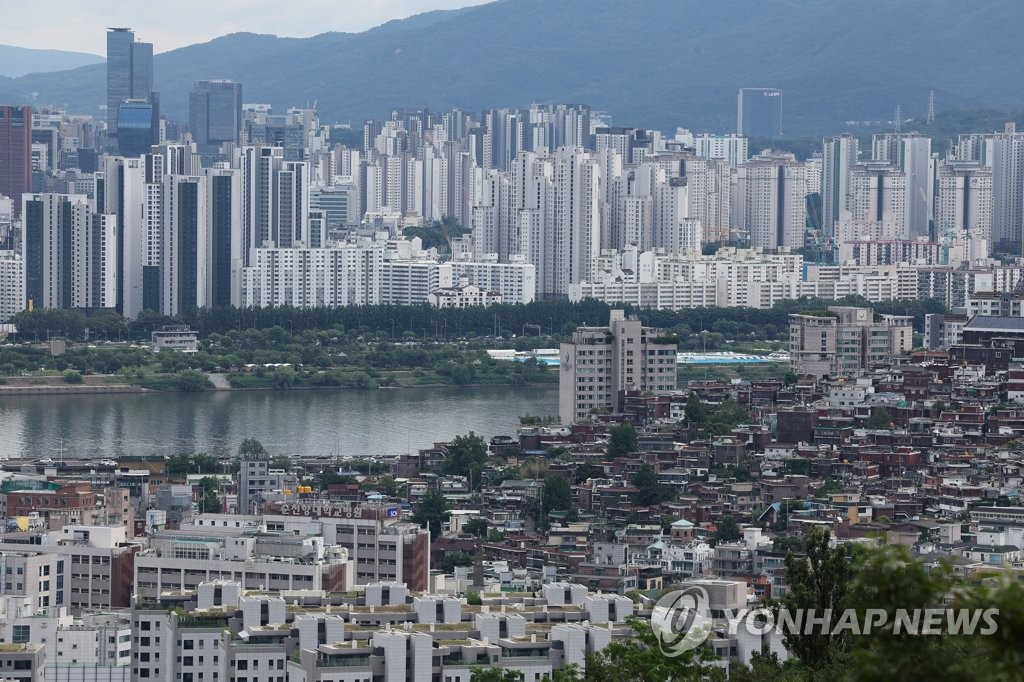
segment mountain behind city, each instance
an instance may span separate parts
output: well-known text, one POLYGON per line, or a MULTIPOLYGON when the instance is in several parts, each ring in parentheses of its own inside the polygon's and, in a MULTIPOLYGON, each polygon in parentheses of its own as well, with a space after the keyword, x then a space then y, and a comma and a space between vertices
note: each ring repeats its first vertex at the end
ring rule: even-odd
MULTIPOLYGON (((703 0, 502 0, 455 11, 438 11, 394 21, 361 33, 327 33, 304 39, 237 33, 160 54, 155 57, 155 76, 164 115, 173 119, 187 119, 188 93, 195 80, 223 78, 243 82, 245 102, 268 103, 279 109, 316 103, 324 120, 345 122, 380 116, 397 107, 463 108, 474 109, 561 101, 584 102, 611 115, 615 124, 727 132, 734 128, 738 87, 776 87, 783 90, 783 126, 786 137, 832 132, 845 128, 845 121, 890 120, 898 103, 907 117, 923 117, 930 91, 935 91, 939 110, 984 107, 1007 110, 1024 108, 1024 71, 998 67, 1024 58, 1024 48, 1012 32, 992 31, 993 24, 1024 25, 1024 4, 1009 0, 973 4, 943 0, 823 0, 819 1, 703 0), (939 59, 952 48, 958 52, 956 59, 939 59)), ((76 112, 98 114, 105 97, 105 65, 97 64, 64 71, 0 78, 0 101, 64 105, 76 112)))
POLYGON ((105 61, 100 55, 59 50, 26 48, 0 44, 0 77, 15 78, 31 73, 50 72, 68 70, 83 66, 101 64, 105 61))

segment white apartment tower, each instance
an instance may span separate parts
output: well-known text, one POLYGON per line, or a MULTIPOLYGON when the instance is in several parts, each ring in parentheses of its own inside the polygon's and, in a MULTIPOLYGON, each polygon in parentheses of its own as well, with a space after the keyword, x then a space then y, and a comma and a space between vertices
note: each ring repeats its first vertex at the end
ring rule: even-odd
POLYGON ((571 342, 561 344, 560 353, 559 413, 563 424, 567 425, 602 412, 618 412, 623 408, 622 391, 632 390, 661 392, 676 390, 676 361, 677 345, 674 339, 659 336, 659 332, 642 326, 636 317, 627 318, 623 310, 612 310, 608 327, 580 327, 575 331, 571 342))
POLYGON ((908 185, 905 174, 897 168, 884 161, 873 161, 856 164, 851 170, 849 176, 849 190, 847 208, 855 221, 872 222, 895 225, 896 233, 900 239, 909 238, 906 221, 907 214, 906 199, 908 185))
POLYGON ((823 146, 821 192, 822 190, 822 228, 825 234, 830 235, 834 233, 835 223, 839 218, 841 212, 849 210, 849 188, 850 174, 858 159, 858 141, 853 135, 845 134, 840 136, 824 139, 823 146))
POLYGON ((783 247, 803 247, 807 221, 806 202, 807 192, 803 166, 790 154, 766 154, 754 158, 738 168, 735 202, 738 229, 749 234, 750 246, 771 249, 783 247))
POLYGON ((993 198, 993 238, 997 249, 1002 245, 1016 244, 1019 249, 1024 229, 1024 133, 1017 133, 1014 124, 1008 123, 1004 132, 991 135, 988 151, 988 162, 992 170, 993 198))
POLYGON ((973 240, 984 240, 986 253, 991 248, 993 223, 993 176, 992 169, 974 161, 950 161, 940 164, 938 172, 938 192, 936 204, 936 233, 939 238, 950 238, 967 237, 973 240))

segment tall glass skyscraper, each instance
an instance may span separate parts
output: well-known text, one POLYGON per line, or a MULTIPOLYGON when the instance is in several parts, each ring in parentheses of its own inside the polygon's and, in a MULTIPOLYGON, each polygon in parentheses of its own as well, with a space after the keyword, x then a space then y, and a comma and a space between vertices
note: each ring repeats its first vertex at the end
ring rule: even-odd
POLYGON ((199 152, 203 154, 215 154, 224 142, 239 143, 242 123, 242 84, 226 80, 214 80, 212 81, 196 81, 189 99, 189 127, 199 152))
POLYGON ((119 110, 122 103, 128 100, 141 100, 152 104, 153 78, 153 47, 151 43, 135 42, 134 32, 127 28, 110 28, 107 34, 107 112, 108 138, 112 145, 116 149, 119 110))
POLYGON ((738 95, 737 118, 737 133, 749 137, 757 137, 777 139, 782 137, 782 98, 780 90, 773 88, 741 88, 738 95))

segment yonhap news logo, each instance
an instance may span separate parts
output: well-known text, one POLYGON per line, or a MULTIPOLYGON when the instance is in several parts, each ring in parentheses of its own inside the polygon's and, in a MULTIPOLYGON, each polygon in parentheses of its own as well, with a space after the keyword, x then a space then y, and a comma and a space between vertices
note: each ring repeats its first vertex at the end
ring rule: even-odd
POLYGON ((676 657, 701 645, 711 633, 712 623, 707 592, 700 586, 687 586, 682 589, 669 592, 662 596, 652 609, 651 626, 661 651, 666 657, 676 657))
MULTIPOLYGON (((764 636, 773 633, 782 636, 793 634, 835 636, 847 634, 856 636, 869 635, 880 630, 889 630, 894 635, 931 636, 939 635, 990 636, 998 631, 999 610, 995 608, 981 609, 927 608, 904 610, 865 609, 862 613, 856 610, 772 609, 763 606, 751 609, 725 609, 719 614, 721 633, 734 638, 742 627, 751 635, 764 636)), ((707 590, 695 584, 664 594, 653 607, 650 619, 652 630, 662 654, 668 657, 676 657, 703 644, 711 634, 713 625, 707 590)))

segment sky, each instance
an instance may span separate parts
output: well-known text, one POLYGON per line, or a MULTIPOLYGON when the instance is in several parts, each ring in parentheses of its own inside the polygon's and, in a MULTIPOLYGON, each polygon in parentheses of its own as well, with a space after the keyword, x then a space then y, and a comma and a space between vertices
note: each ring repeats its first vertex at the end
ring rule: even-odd
POLYGON ((451 9, 479 4, 489 0, 176 0, 170 3, 129 0, 52 0, 45 4, 45 18, 40 13, 40 6, 14 0, 0 0, 0 44, 43 49, 58 49, 104 55, 106 27, 134 28, 137 40, 154 43, 154 52, 160 53, 234 32, 268 33, 292 37, 306 37, 330 31, 359 32, 389 21, 437 9, 451 9))

